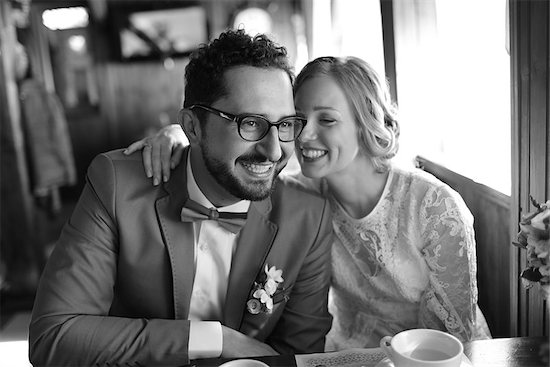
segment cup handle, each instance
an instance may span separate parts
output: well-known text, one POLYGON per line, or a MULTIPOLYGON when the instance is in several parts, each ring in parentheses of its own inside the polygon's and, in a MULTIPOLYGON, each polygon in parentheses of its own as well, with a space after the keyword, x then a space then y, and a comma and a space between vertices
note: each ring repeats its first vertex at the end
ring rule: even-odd
POLYGON ((386 355, 387 357, 391 359, 393 354, 393 348, 391 347, 391 343, 392 337, 390 336, 384 336, 380 341, 380 346, 383 351, 386 355))

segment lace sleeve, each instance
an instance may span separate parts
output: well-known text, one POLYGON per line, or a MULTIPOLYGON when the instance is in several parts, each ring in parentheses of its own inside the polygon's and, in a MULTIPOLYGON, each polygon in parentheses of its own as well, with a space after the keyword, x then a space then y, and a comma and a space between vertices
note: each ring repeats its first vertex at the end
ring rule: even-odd
POLYGON ((422 252, 430 271, 428 287, 421 298, 419 321, 421 327, 435 328, 445 330, 463 341, 473 340, 475 333, 475 327, 477 300, 476 265, 475 243, 473 225, 473 217, 459 195, 446 186, 440 186, 429 189, 421 205, 421 220, 423 239, 425 245, 422 252))

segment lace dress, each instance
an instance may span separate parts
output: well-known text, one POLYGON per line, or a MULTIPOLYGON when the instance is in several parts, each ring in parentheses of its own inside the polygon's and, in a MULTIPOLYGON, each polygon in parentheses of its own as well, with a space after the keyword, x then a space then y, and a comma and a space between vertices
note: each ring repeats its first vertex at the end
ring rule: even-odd
POLYGON ((334 318, 332 329, 327 336, 326 350, 338 350, 357 347, 378 347, 381 338, 409 328, 431 328, 446 331, 464 341, 491 337, 484 318, 477 306, 476 263, 473 217, 460 196, 449 187, 431 175, 419 170, 407 171, 394 167, 390 171, 382 196, 372 212, 362 219, 351 218, 328 192, 324 183, 297 176, 300 181, 314 186, 329 197, 333 213, 333 225, 336 236, 332 249, 332 267, 333 277, 329 303, 329 310, 334 318))

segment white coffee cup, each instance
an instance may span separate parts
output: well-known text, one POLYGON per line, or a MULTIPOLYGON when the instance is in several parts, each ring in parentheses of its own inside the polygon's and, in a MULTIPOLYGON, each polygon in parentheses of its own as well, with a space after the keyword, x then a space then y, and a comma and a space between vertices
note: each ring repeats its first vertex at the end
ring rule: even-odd
POLYGON ((252 359, 237 359, 222 364, 218 367, 269 367, 268 365, 260 361, 252 359))
POLYGON ((380 342, 380 346, 389 359, 394 363, 395 367, 460 367, 463 354, 463 345, 457 338, 445 332, 431 329, 409 329, 401 332, 392 337, 388 336, 383 337, 380 342))

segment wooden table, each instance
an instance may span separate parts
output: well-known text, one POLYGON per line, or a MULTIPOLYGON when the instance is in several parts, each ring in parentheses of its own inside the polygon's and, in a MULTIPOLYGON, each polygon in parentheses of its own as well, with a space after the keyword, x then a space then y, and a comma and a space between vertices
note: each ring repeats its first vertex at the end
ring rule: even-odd
MULTIPOLYGON (((548 345, 548 338, 542 337, 521 337, 519 338, 499 338, 488 340, 482 340, 470 342, 464 344, 464 354, 468 357, 475 367, 548 367, 550 364, 544 362, 539 352, 544 344, 548 345)), ((254 358, 262 361, 272 367, 296 367, 296 362, 294 356, 290 355, 282 355, 280 356, 262 357, 254 358)), ((191 366, 200 367, 216 367, 230 359, 204 359, 195 361, 191 366)), ((547 351, 546 359, 550 352, 547 351)))
POLYGON ((548 345, 548 338, 542 337, 519 337, 517 338, 497 338, 489 340, 481 340, 470 342, 464 344, 464 353, 471 361, 475 367, 483 367, 487 366, 500 367, 549 367, 548 357, 550 352, 546 348, 546 363, 543 362, 543 357, 540 353, 544 344, 548 345))

